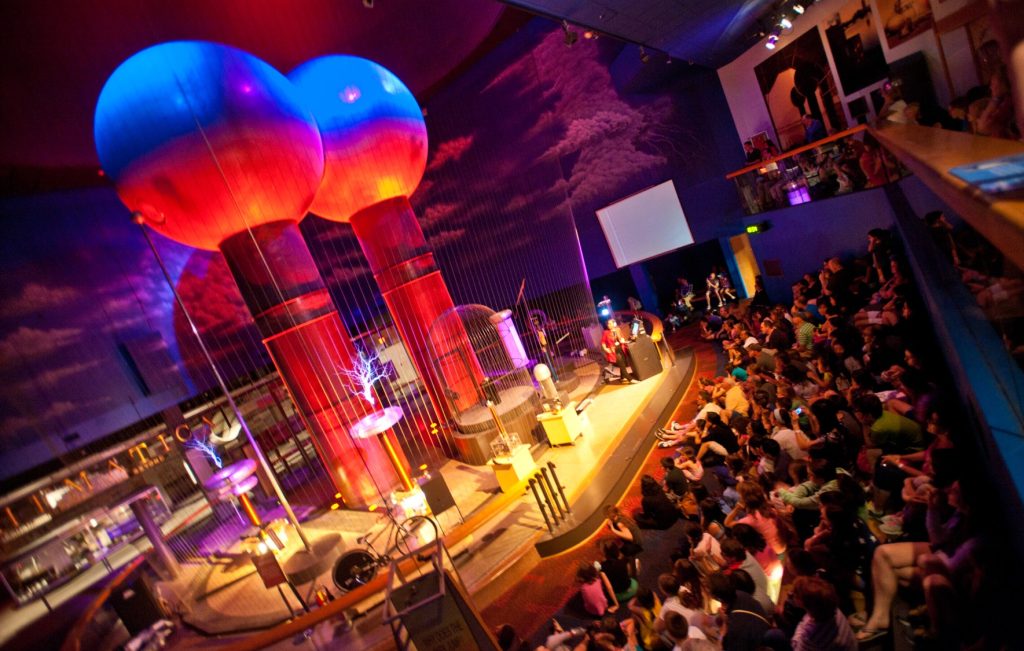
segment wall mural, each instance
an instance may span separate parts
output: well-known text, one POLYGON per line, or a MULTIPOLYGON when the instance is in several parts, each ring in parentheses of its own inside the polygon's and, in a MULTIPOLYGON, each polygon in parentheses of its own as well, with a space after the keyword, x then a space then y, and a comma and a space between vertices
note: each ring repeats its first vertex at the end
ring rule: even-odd
MULTIPOLYGON (((707 89, 669 75, 659 89, 631 92, 619 88, 611 67, 623 46, 614 43, 583 41, 567 49, 560 30, 539 19, 526 26, 428 102, 426 119, 431 145, 426 175, 411 200, 456 303, 483 303, 495 309, 513 306, 524 278, 526 297, 558 319, 591 318, 593 308, 583 255, 598 276, 615 270, 593 213, 596 208, 671 177, 683 188, 711 182, 742 162, 740 150, 721 155, 700 131, 708 119, 731 124, 723 96, 720 106, 708 105, 707 89)), ((188 327, 140 233, 111 189, 100 188, 0 200, 0 449, 3 480, 153 414, 214 385, 188 327)), ((185 303, 226 376, 237 378, 268 368, 269 360, 221 254, 190 249, 157 235, 153 236, 185 303)), ((387 326, 389 321, 350 226, 310 217, 300 226, 351 334, 387 326)), ((722 213, 701 216, 700 206, 685 206, 697 239, 713 237, 722 213)))
MULTIPOLYGON (((784 151, 807 143, 809 131, 801 121, 801 115, 809 114, 820 123, 819 127, 832 133, 846 128, 845 118, 840 106, 839 95, 826 55, 818 29, 814 27, 755 67, 755 74, 774 126, 780 149, 784 151)), ((811 141, 822 137, 819 132, 811 141)))

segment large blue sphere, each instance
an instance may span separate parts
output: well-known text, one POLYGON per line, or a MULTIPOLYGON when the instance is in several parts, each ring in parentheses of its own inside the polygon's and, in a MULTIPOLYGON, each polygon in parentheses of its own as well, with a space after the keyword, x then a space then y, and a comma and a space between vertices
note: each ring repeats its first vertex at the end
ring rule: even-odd
POLYGON ((387 199, 411 195, 419 183, 425 170, 427 155, 427 134, 421 110, 414 96, 398 77, 379 64, 356 56, 332 55, 314 59, 301 65, 289 74, 319 124, 325 150, 325 174, 319 191, 311 207, 311 211, 328 219, 346 221, 356 212, 387 199))
POLYGON ((215 249, 225 237, 269 221, 302 219, 312 201, 323 175, 323 148, 316 122, 287 78, 259 58, 230 46, 200 41, 179 41, 157 45, 138 52, 119 66, 104 85, 98 101, 94 121, 95 144, 105 173, 115 182, 120 197, 130 209, 140 211, 152 227, 171 238, 200 248, 215 249))

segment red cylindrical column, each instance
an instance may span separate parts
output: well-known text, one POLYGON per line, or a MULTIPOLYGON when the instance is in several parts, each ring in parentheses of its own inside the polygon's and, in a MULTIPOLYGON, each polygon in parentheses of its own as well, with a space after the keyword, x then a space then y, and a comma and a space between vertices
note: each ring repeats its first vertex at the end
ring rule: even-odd
POLYGON ((434 261, 414 212, 406 196, 380 202, 360 211, 351 217, 350 222, 401 336, 425 385, 431 401, 438 413, 449 419, 453 416, 450 403, 459 411, 480 401, 479 386, 484 377, 464 328, 447 336, 446 350, 432 350, 428 331, 437 317, 454 306, 447 287, 434 261))
POLYGON ((354 440, 348 433, 348 426, 367 413, 366 406, 352 395, 343 371, 352 368, 357 355, 295 222, 279 221, 258 226, 225 239, 220 247, 278 371, 309 431, 318 452, 331 474, 332 480, 348 506, 357 507, 379 501, 380 497, 399 485, 399 480, 383 447, 375 438, 354 440))

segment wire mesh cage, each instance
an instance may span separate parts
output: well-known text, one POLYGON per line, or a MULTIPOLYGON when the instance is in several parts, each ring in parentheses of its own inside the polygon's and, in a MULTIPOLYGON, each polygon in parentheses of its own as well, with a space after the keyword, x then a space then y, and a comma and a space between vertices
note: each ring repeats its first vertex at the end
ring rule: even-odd
POLYGON ((476 392, 471 401, 449 388, 445 392, 454 416, 460 450, 467 461, 482 464, 490 454, 489 441, 499 427, 487 405, 488 401, 496 407, 495 412, 509 431, 514 431, 524 440, 531 440, 539 401, 520 342, 517 347, 518 335, 509 330, 509 322, 487 306, 471 304, 453 307, 440 315, 431 326, 429 334, 436 365, 448 386, 475 386, 476 392), (471 445, 465 443, 469 439, 480 439, 471 445))

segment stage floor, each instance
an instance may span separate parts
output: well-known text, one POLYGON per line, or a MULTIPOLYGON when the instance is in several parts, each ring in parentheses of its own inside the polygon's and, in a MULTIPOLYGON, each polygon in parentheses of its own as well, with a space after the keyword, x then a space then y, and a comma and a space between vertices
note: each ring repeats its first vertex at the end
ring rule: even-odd
MULTIPOLYGON (((451 460, 440 468, 464 517, 504 500, 504 507, 450 550, 459 573, 481 609, 539 559, 534 545, 551 537, 531 493, 504 497, 493 473, 487 466, 472 466, 451 460)), ((691 377, 692 355, 679 354, 674 369, 637 384, 600 386, 590 406, 583 412, 584 433, 573 446, 551 448, 546 445, 534 446, 534 457, 539 467, 552 460, 571 505, 595 499, 585 494, 600 472, 603 481, 620 478, 609 464, 627 453, 644 459, 649 451, 651 430, 662 423, 651 421, 650 408, 659 395, 682 395, 678 384, 691 377)), ((174 636, 175 648, 217 647, 237 637, 229 632, 271 626, 289 616, 276 590, 266 590, 248 565, 235 568, 199 568, 188 582, 192 590, 214 593, 198 601, 186 619, 200 630, 228 636, 213 639, 185 633, 174 636)), ((342 643, 345 648, 391 648, 390 630, 380 624, 379 609, 382 593, 357 605, 357 610, 369 614, 358 621, 353 630, 341 636, 335 630, 337 622, 328 622, 314 629, 315 640, 326 649, 342 643)), ((380 523, 374 514, 339 510, 326 513, 303 525, 315 537, 326 532, 342 533, 344 548, 354 548, 357 535, 380 523)), ((436 517, 445 534, 461 525, 458 510, 452 509, 436 517)), ((582 400, 596 378, 585 378, 571 399, 582 400)), ((317 581, 333 589, 329 574, 324 574, 317 581)), ((293 648, 291 640, 268 648, 293 648)), ((302 591, 306 597, 314 584, 307 584, 302 591)), ((565 528, 581 524, 572 518, 565 528)))

